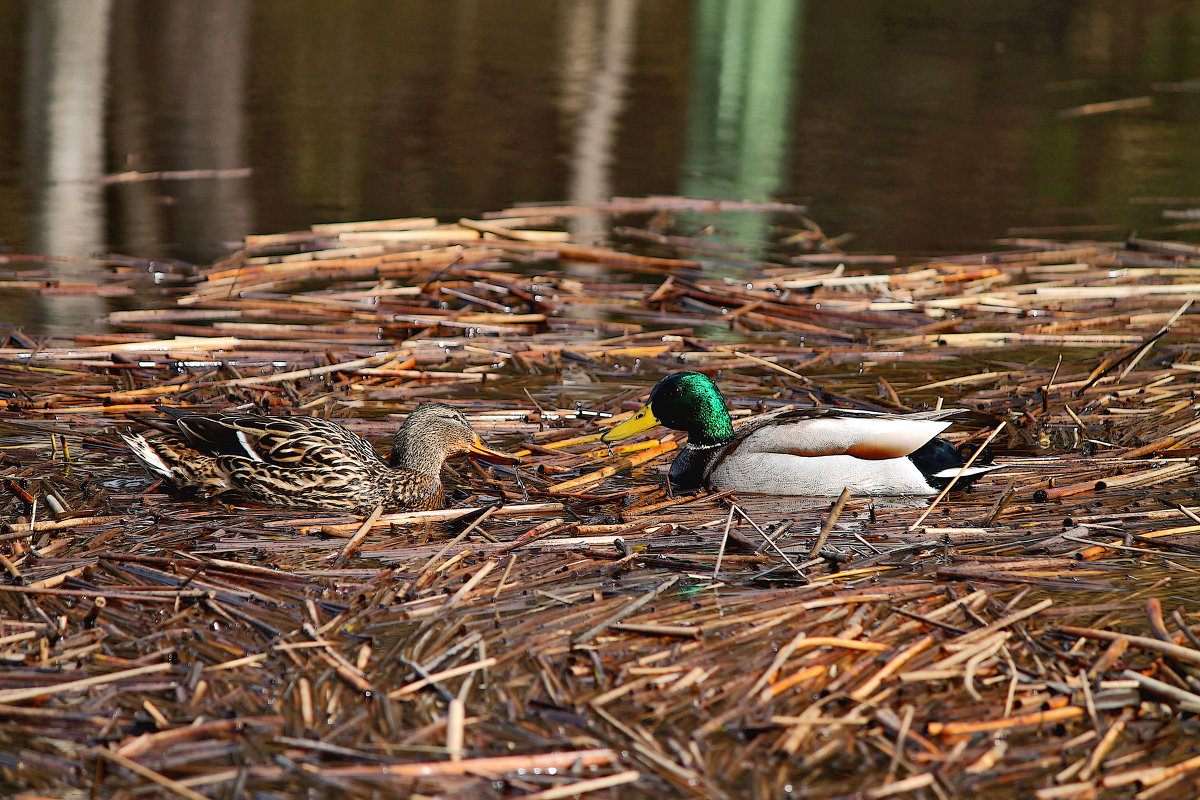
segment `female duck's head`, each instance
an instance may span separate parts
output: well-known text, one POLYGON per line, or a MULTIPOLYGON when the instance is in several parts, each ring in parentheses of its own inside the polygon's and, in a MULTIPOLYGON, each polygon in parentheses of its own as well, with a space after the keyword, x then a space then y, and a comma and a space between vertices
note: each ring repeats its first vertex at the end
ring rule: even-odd
POLYGON ((659 424, 689 433, 689 444, 699 446, 720 444, 732 439, 734 434, 730 418, 720 391, 708 376, 698 371, 675 372, 661 379, 652 390, 648 403, 632 417, 604 434, 601 441, 608 442, 620 440, 659 424))
POLYGON ((394 437, 392 450, 388 461, 390 467, 406 469, 437 477, 445 459, 460 455, 466 455, 494 463, 515 463, 518 459, 514 456, 491 449, 484 445, 479 436, 459 410, 446 404, 430 402, 421 405, 411 413, 394 437))

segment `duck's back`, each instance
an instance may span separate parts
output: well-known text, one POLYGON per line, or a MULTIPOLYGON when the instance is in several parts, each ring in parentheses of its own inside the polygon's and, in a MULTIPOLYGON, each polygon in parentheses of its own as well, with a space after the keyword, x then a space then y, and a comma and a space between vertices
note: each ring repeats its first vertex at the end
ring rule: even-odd
POLYGON ((901 457, 913 452, 947 428, 951 423, 943 418, 959 412, 949 410, 903 415, 884 414, 824 407, 794 409, 767 416, 739 427, 735 441, 736 452, 777 453, 812 457, 838 455, 852 455, 864 459, 885 459, 901 457))
POLYGON ((216 415, 178 415, 175 421, 176 426, 189 443, 199 451, 215 457, 243 458, 288 469, 327 468, 360 462, 371 465, 382 460, 368 442, 340 425, 325 419, 299 416, 260 416, 236 414, 216 415))

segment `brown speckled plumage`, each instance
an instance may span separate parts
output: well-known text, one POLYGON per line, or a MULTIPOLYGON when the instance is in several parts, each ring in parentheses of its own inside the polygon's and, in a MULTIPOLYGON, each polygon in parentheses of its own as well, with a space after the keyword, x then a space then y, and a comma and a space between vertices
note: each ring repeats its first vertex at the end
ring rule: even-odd
POLYGON ((205 495, 235 493, 255 503, 318 511, 369 513, 382 503, 385 509, 424 510, 442 508, 445 499, 439 470, 448 456, 471 454, 497 461, 516 461, 513 457, 486 448, 458 410, 441 403, 424 403, 411 414, 395 436, 391 456, 386 464, 368 442, 335 422, 317 418, 227 414, 201 415, 172 410, 174 430, 153 438, 121 434, 135 456, 153 475, 166 479, 177 487, 194 489, 205 495))

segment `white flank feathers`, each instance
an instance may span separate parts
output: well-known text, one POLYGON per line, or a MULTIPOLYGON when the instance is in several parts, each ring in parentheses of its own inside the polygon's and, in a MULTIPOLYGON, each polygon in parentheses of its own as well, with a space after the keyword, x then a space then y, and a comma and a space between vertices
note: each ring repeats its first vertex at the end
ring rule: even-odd
POLYGON ((245 432, 238 430, 237 437, 245 452, 251 460, 261 463, 266 463, 259 455, 254 448, 252 442, 245 432))
MULTIPOLYGON (((962 472, 961 478, 964 478, 989 472, 1000 468, 1004 465, 995 464, 991 465, 973 465, 962 472)), ((933 477, 949 479, 954 477, 960 473, 961 467, 952 467, 933 473, 933 477)))
POLYGON ((835 496, 848 486, 855 495, 933 495, 936 491, 909 458, 871 460, 842 455, 809 457, 775 453, 739 453, 737 457, 721 462, 711 473, 709 483, 712 490, 730 490, 777 495, 835 496))
POLYGON ((132 435, 121 433, 121 437, 126 443, 137 460, 143 464, 149 471, 171 481, 176 477, 173 470, 150 445, 146 439, 139 434, 132 435))

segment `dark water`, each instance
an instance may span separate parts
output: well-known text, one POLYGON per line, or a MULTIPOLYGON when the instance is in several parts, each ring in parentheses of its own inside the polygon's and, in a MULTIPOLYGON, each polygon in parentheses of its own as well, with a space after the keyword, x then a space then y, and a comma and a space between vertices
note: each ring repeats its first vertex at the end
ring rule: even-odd
MULTIPOLYGON (((718 0, 408 0, 404 2, 245 0, 163 3, 146 0, 0 0, 0 249, 68 256, 108 251, 206 262, 245 234, 293 230, 318 222, 423 215, 453 218, 530 200, 590 200, 653 193, 802 201, 829 233, 855 232, 852 249, 923 254, 983 249, 1014 226, 1108 225, 1102 236, 1163 232, 1163 210, 1200 206, 1200 4, 1180 1, 978 2, 718 0), (118 172, 225 170, 216 176, 103 183, 118 172), (1066 118, 1060 112, 1083 104, 1132 99, 1134 108, 1066 118)), ((0 288, 0 315, 35 331, 83 325, 107 306, 91 297, 50 309, 20 293, 0 288)), ((741 234, 766 238, 763 221, 749 218, 741 234)), ((86 272, 86 265, 58 265, 59 273, 86 272)))

